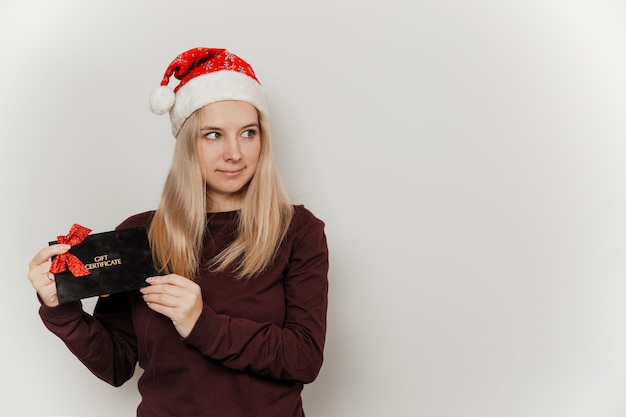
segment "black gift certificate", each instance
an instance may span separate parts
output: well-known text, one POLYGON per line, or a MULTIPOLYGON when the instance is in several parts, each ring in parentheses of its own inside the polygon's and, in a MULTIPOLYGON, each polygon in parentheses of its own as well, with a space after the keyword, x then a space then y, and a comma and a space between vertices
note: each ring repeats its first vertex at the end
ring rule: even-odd
MULTIPOLYGON (((87 235, 82 242, 70 248, 69 253, 77 257, 89 271, 89 275, 75 277, 69 270, 54 274, 56 284, 59 303, 64 303, 94 296, 110 294, 138 289, 146 285, 145 279, 156 274, 148 241, 146 228, 142 226, 108 232, 87 235)), ((49 244, 57 244, 56 240, 49 244)))

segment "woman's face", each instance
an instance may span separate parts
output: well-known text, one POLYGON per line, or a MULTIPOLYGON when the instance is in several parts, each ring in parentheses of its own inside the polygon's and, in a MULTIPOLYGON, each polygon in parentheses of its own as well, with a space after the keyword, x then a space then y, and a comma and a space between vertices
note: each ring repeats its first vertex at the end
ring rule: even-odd
POLYGON ((203 176, 207 186, 207 193, 211 201, 210 211, 229 211, 241 208, 242 190, 249 182, 255 173, 259 158, 261 147, 260 127, 256 108, 249 103, 238 101, 222 101, 207 105, 199 110, 199 131, 200 139, 197 143, 198 156, 203 176))

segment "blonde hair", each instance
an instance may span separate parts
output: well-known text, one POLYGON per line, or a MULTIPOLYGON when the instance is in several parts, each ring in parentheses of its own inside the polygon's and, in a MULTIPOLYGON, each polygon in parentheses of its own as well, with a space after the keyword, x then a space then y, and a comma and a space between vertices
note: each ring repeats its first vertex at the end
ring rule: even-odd
MULTIPOLYGON (((151 224, 148 235, 155 264, 160 273, 176 273, 194 280, 200 268, 200 259, 206 226, 207 210, 210 206, 197 152, 197 143, 200 139, 198 110, 186 120, 177 136, 172 164, 164 185, 161 200, 151 224)), ((293 215, 293 207, 281 182, 273 158, 268 123, 264 116, 257 111, 260 127, 261 149, 255 174, 244 190, 242 205, 237 217, 237 235, 233 242, 209 262, 213 271, 233 271, 238 278, 248 278, 261 272, 274 258, 285 236, 293 215)))

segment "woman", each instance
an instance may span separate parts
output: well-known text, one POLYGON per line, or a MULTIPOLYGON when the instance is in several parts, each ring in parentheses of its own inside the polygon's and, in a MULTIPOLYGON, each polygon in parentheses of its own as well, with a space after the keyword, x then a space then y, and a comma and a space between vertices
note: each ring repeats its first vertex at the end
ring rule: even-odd
POLYGON ((158 276, 146 278, 149 285, 139 290, 99 298, 92 316, 84 312, 80 300, 59 305, 49 259, 70 249, 64 245, 52 245, 41 250, 30 263, 29 278, 41 301, 40 314, 43 321, 96 376, 117 387, 132 377, 137 362, 144 371, 137 384, 142 400, 137 409, 137 416, 304 416, 300 394, 304 384, 313 381, 321 368, 326 326, 328 255, 323 223, 302 206, 291 205, 278 178, 272 158, 265 94, 249 64, 224 49, 196 48, 179 55, 167 69, 161 85, 151 97, 151 110, 159 115, 169 112, 176 143, 173 160, 158 209, 127 218, 117 229, 146 225, 158 276), (172 92, 167 87, 171 75, 182 81, 172 92))

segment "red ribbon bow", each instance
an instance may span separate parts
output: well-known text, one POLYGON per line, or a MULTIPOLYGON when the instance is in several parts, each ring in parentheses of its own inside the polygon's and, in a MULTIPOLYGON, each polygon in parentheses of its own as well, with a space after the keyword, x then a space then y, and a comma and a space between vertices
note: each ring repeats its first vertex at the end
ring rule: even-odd
MULTIPOLYGON (((50 271, 55 274, 63 272, 68 268, 74 277, 79 277, 87 275, 91 273, 75 255, 66 252, 56 256, 53 260, 50 271)), ((82 242, 92 230, 75 223, 66 236, 58 236, 58 244, 67 244, 71 246, 74 246, 82 242)))

